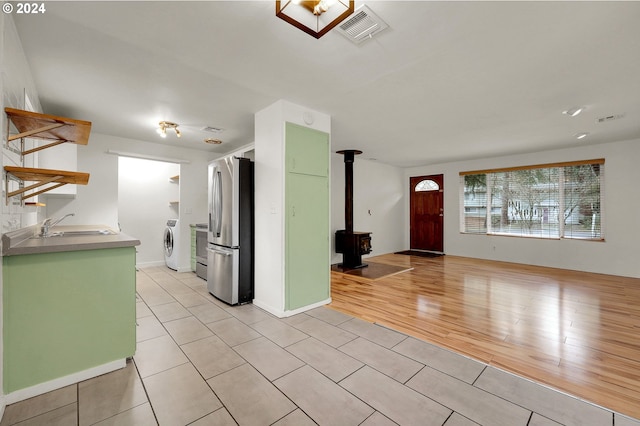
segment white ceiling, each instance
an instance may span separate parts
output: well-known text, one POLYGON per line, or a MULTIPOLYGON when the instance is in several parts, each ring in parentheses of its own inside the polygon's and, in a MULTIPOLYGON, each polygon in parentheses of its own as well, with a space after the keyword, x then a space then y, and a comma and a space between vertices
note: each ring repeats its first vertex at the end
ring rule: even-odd
POLYGON ((66 2, 48 1, 42 15, 13 15, 45 112, 92 121, 94 132, 223 153, 253 142, 253 114, 281 98, 332 115, 332 149, 362 149, 365 157, 402 167, 640 138, 640 2, 514 2, 356 1, 356 7, 365 3, 391 27, 358 46, 334 31, 317 40, 275 17, 274 1, 220 1, 66 2), (162 139, 154 132, 160 119, 178 122, 184 137, 162 139), (584 113, 572 119, 560 112, 576 105, 587 106, 584 113), (596 118, 625 113, 623 119, 597 124, 596 118), (224 140, 221 146, 206 145, 201 141, 209 135, 224 140), (215 136, 200 130, 204 126, 221 127, 225 131, 215 136), (573 135, 587 131, 591 135, 579 142, 573 135))

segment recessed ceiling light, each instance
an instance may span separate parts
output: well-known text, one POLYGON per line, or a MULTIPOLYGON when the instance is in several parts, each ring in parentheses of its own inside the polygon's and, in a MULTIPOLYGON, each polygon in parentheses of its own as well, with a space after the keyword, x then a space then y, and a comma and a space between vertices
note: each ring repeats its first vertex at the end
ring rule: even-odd
POLYGON ((581 106, 576 106, 564 111, 563 110, 563 114, 568 115, 572 117, 574 117, 581 113, 583 110, 584 112, 585 107, 581 106))
POLYGON ((585 138, 590 134, 587 132, 582 132, 584 133, 579 133, 575 135, 576 139, 580 140, 585 138))

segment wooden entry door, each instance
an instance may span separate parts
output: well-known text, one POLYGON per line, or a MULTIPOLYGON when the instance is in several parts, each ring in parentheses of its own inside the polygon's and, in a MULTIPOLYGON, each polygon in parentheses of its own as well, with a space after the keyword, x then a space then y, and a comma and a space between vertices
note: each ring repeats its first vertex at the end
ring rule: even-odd
POLYGON ((412 249, 443 252, 443 196, 444 192, 443 181, 443 175, 439 175, 419 176, 410 178, 410 248, 412 249))

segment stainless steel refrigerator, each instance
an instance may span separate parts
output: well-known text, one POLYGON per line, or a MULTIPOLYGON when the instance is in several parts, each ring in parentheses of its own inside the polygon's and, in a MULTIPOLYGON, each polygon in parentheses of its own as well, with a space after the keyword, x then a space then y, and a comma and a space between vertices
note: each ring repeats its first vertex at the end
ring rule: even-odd
POLYGON ((251 302, 254 294, 254 181, 253 162, 248 159, 230 156, 210 163, 208 170, 208 201, 209 207, 207 261, 207 286, 210 293, 217 298, 229 304, 233 305, 251 302))

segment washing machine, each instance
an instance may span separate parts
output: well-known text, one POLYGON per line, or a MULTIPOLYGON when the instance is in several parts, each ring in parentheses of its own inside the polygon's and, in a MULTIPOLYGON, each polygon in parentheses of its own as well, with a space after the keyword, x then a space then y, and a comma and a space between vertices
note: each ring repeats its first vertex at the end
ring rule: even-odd
POLYGON ((179 235, 180 233, 178 219, 169 219, 164 232, 164 246, 165 260, 167 267, 177 271, 178 269, 178 249, 180 240, 179 235))

